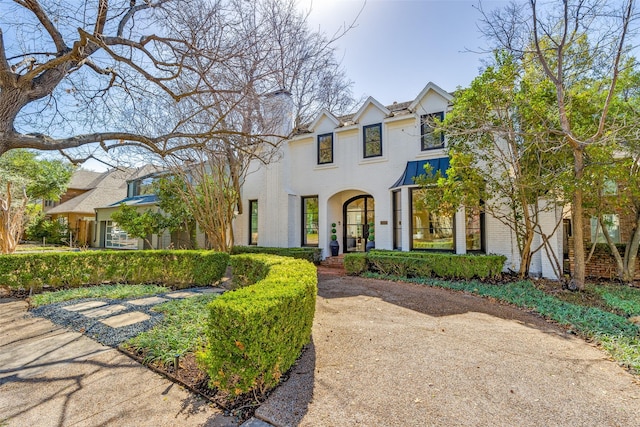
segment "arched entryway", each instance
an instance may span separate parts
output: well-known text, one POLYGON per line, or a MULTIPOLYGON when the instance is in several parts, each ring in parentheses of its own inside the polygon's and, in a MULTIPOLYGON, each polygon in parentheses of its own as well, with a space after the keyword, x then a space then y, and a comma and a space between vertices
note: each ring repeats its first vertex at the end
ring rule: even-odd
POLYGON ((346 201, 343 206, 343 252, 364 252, 369 232, 369 223, 375 223, 374 210, 374 198, 369 195, 359 195, 346 201))

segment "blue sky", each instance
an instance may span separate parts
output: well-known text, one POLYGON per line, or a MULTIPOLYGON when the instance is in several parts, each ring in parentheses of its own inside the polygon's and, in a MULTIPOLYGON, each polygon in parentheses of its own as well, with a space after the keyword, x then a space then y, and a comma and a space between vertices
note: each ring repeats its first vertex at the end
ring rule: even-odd
MULTIPOLYGON (((466 87, 479 73, 483 54, 476 53, 485 43, 477 27, 481 15, 476 8, 478 0, 366 0, 317 0, 299 0, 299 7, 303 10, 311 10, 309 19, 312 29, 319 28, 330 36, 342 25, 348 24, 357 18, 354 28, 336 42, 339 56, 349 78, 354 81, 354 94, 357 99, 362 95, 372 96, 385 105, 414 99, 429 80, 451 92, 459 86, 466 87)), ((506 5, 508 1, 483 1, 483 8, 492 9, 506 5)))

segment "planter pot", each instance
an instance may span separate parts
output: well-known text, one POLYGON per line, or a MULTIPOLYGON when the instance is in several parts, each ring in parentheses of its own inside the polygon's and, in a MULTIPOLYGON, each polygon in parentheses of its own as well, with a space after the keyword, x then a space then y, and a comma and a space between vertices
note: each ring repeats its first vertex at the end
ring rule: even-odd
POLYGON ((337 240, 332 240, 330 243, 331 256, 338 256, 339 252, 339 242, 338 244, 337 240))
POLYGON ((375 248, 375 241, 368 241, 365 247, 365 251, 367 252, 375 248))

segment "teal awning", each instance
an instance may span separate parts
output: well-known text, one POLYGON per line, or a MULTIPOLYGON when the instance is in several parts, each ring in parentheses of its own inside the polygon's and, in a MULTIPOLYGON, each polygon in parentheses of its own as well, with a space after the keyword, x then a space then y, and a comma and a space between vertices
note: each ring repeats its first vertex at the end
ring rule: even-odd
POLYGON ((418 176, 425 175, 425 165, 429 164, 433 173, 437 173, 438 170, 444 178, 448 175, 446 172, 449 167, 449 157, 441 158, 427 160, 413 161, 408 161, 405 169, 402 175, 391 188, 391 189, 403 186, 415 184, 415 180, 418 176))

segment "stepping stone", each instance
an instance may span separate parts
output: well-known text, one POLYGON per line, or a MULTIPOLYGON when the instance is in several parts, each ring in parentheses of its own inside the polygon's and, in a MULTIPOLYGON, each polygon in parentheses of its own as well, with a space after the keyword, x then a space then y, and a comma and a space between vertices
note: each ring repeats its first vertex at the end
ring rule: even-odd
POLYGON ((193 297, 198 295, 199 294, 195 292, 185 291, 176 291, 178 292, 174 292, 164 295, 167 297, 176 299, 193 297))
POLYGON ((215 293, 216 294, 220 294, 224 292, 224 289, 215 287, 213 288, 205 288, 198 291, 201 294, 211 294, 215 293))
POLYGON ((99 301, 87 301, 89 302, 85 302, 77 304, 67 306, 63 308, 64 310, 74 312, 87 310, 103 306, 108 304, 107 302, 99 301))
POLYGON ((131 304, 139 306, 145 306, 159 304, 168 301, 168 299, 160 297, 154 296, 155 297, 151 297, 127 301, 131 304))
POLYGON ((144 313, 135 311, 131 312, 109 317, 105 319, 99 321, 104 324, 113 328, 117 328, 126 326, 145 321, 150 319, 151 317, 144 313))
POLYGON ((90 310, 83 312, 84 315, 90 318, 105 317, 121 311, 126 309, 126 307, 122 305, 109 305, 105 307, 100 307, 90 310))

